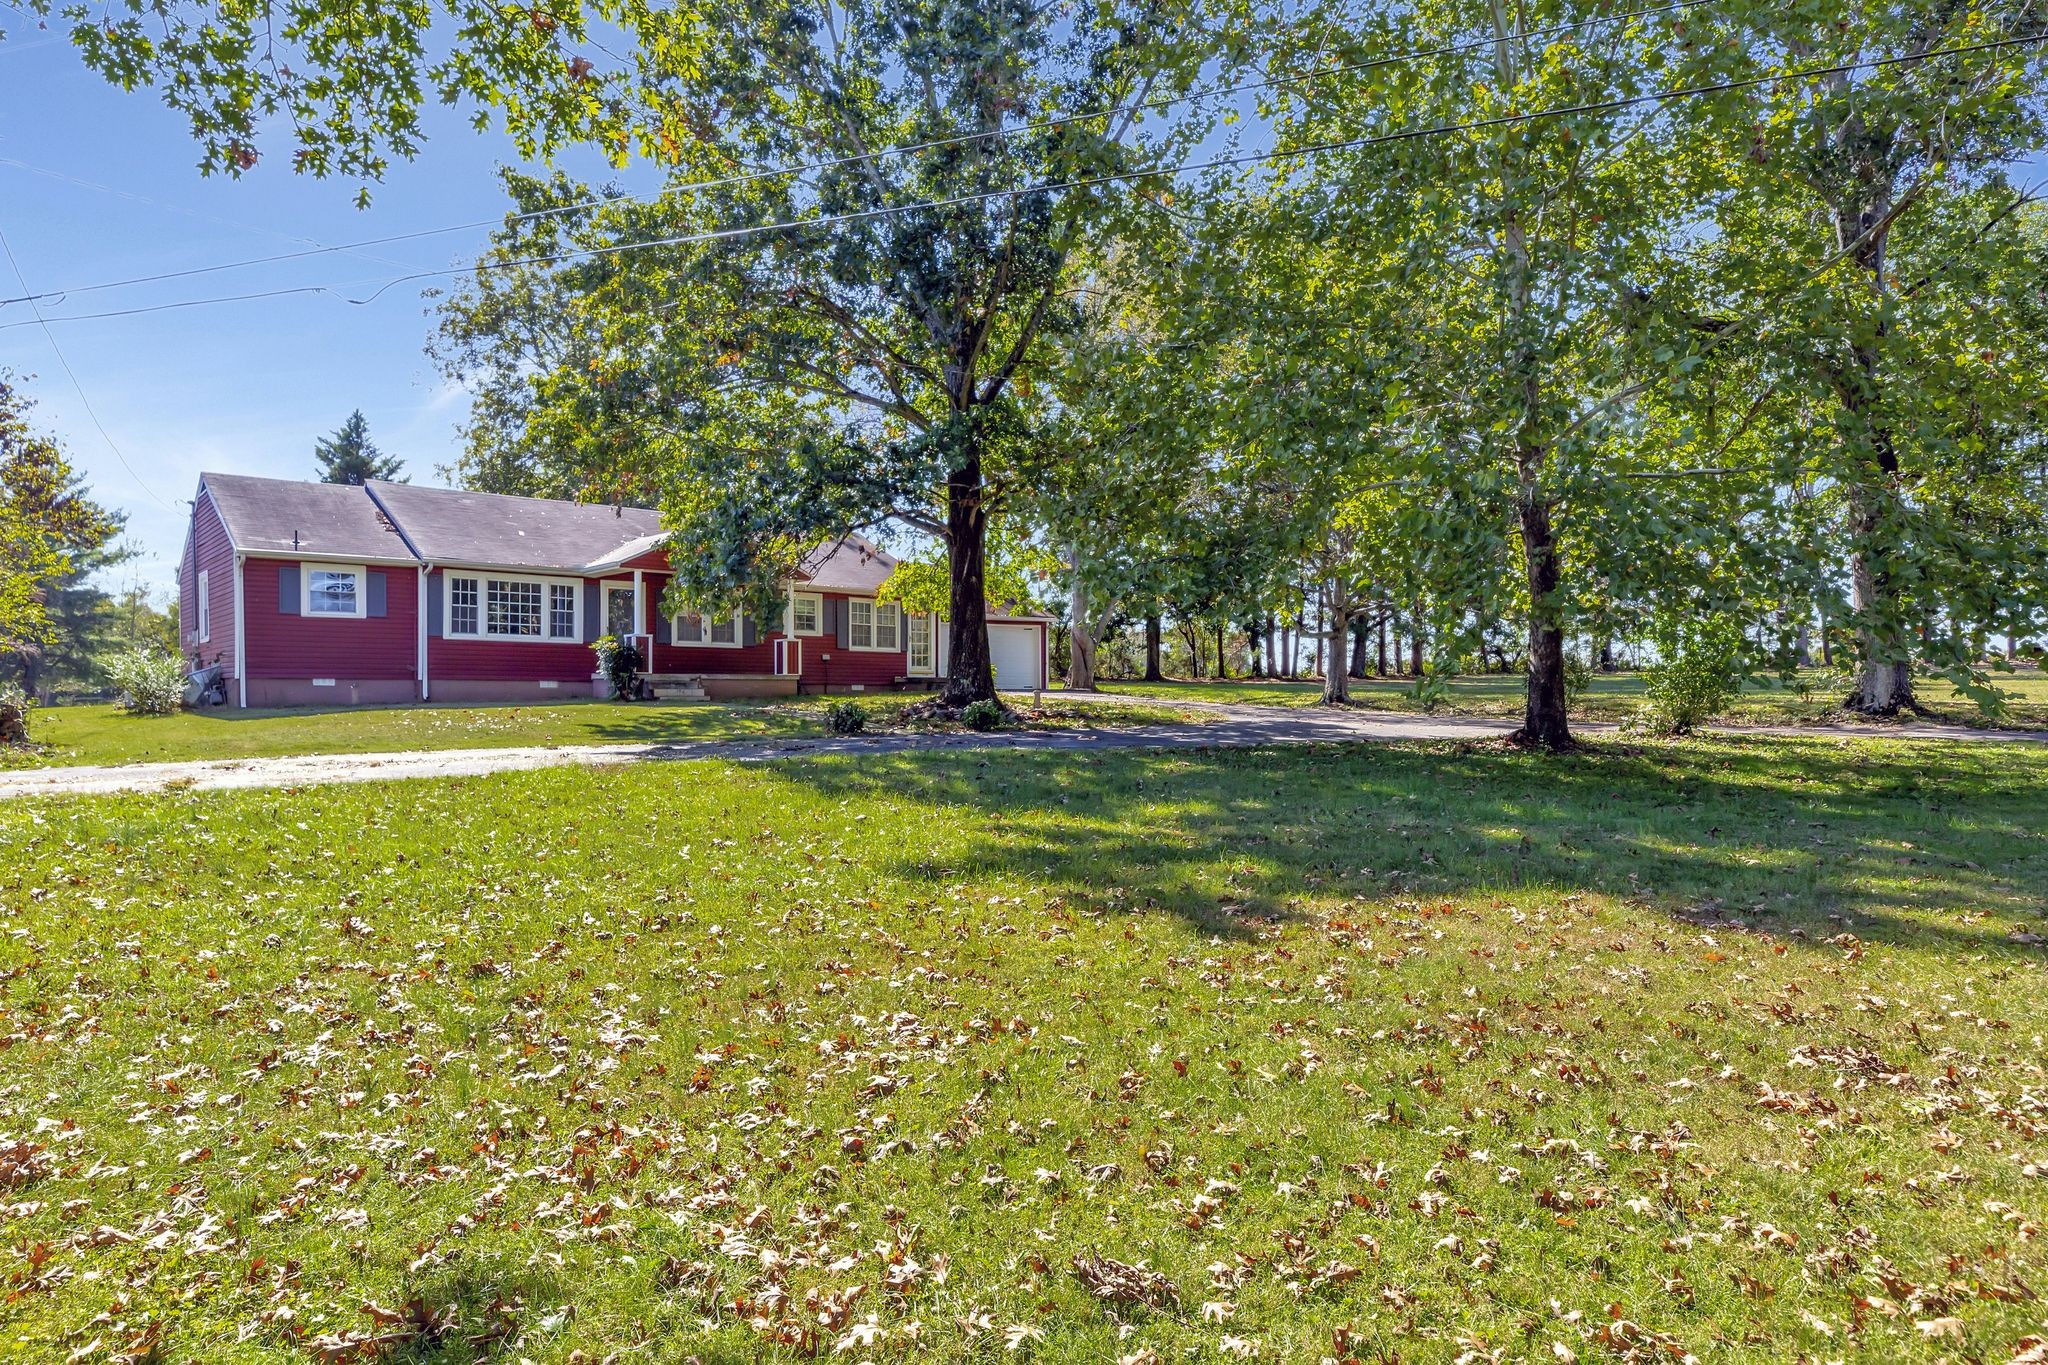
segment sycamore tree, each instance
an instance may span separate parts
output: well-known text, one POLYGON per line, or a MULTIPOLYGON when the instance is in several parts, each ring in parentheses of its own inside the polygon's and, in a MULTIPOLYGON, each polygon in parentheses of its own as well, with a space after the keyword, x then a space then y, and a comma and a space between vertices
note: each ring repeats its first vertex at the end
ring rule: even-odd
POLYGON ((1734 110, 1746 193, 1720 203, 1694 324, 1706 332, 1744 331, 1733 343, 1757 355, 1757 391, 1797 398, 1830 439, 1803 444, 1806 462, 1780 478, 1814 485, 1841 554, 1824 578, 1836 615, 1854 630, 1856 675, 1846 706, 1879 715, 1913 707, 1916 661, 1971 686, 1975 631, 2018 628, 2037 609, 2041 503, 2024 474, 2028 430, 2039 432, 2042 350, 2029 316, 2048 265, 2030 221, 2016 163, 2048 135, 2048 29, 2039 13, 1936 4, 1891 8, 1841 7, 1841 24, 1812 23, 1802 12, 1758 11, 1747 44, 1757 63, 1792 69, 1851 68, 1747 90, 1734 110), (1744 330, 1736 320, 1768 299, 1775 326, 1744 330))
MULTIPOLYGON (((1457 0, 1386 10, 1345 9, 1331 28, 1348 35, 1333 59, 1351 61, 1422 46, 1451 49, 1430 61, 1390 63, 1285 95, 1274 111, 1289 147, 1387 139, 1307 157, 1315 172, 1292 172, 1281 187, 1292 197, 1316 197, 1316 239, 1355 256, 1358 287, 1330 300, 1330 325, 1391 331, 1377 383, 1403 410, 1386 443, 1395 475, 1413 494, 1400 511, 1412 535, 1428 538, 1439 579, 1430 595, 1448 627, 1464 628, 1474 599, 1500 591, 1502 559, 1510 556, 1528 637, 1527 692, 1521 741, 1545 749, 1569 746, 1563 650, 1584 598, 1565 577, 1579 541, 1581 505, 1609 496, 1608 464, 1636 453, 1615 438, 1604 394, 1629 384, 1649 361, 1622 317, 1658 270, 1678 224, 1714 183, 1690 147, 1691 117, 1647 96, 1712 69, 1692 55, 1669 14, 1560 27, 1593 16, 1568 3, 1505 7, 1457 0)), ((1642 547, 1633 537, 1599 549, 1626 557, 1642 547)), ((1299 252, 1298 234, 1283 232, 1275 249, 1299 252)), ((1312 293, 1300 307, 1323 313, 1326 300, 1312 293)))
MULTIPOLYGON (((446 350, 466 356, 526 444, 587 493, 658 497, 673 530, 678 593, 697 606, 749 605, 772 617, 779 578, 830 535, 886 525, 923 534, 944 545, 949 569, 949 702, 992 696, 985 624, 987 534, 1036 452, 1029 389, 1053 340, 1077 325, 1071 287, 1079 254, 1165 190, 1154 169, 1186 146, 1194 126, 1184 119, 1147 132, 1146 106, 1184 91, 1216 48, 1189 35, 1232 19, 1226 11, 1144 3, 1053 13, 1025 3, 887 2, 842 9, 769 4, 682 8, 647 46, 647 81, 669 112, 660 143, 676 170, 675 186, 654 200, 623 199, 509 223, 472 283, 444 305, 446 350), (545 345, 559 363, 535 373, 531 338, 515 329, 498 344, 492 319, 534 315, 515 301, 535 290, 560 301, 545 345), (808 173, 738 170, 811 164, 808 173)), ((521 203, 588 198, 577 186, 523 184, 521 203)))

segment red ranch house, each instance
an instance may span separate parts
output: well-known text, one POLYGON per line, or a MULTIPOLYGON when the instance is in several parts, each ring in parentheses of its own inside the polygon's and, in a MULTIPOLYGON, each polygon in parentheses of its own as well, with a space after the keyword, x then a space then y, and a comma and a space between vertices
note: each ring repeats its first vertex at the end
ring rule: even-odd
MULTIPOLYGON (((782 621, 663 615, 659 603, 671 576, 666 538, 653 511, 373 482, 360 487, 207 473, 201 477, 179 570, 182 638, 189 659, 226 668, 233 705, 268 706, 519 700, 605 694, 589 645, 606 632, 637 637, 658 695, 726 697, 929 687, 946 674, 945 622, 874 598, 897 561, 858 535, 821 546, 787 585, 782 621)), ((1028 691, 1047 685, 1048 617, 991 612, 989 632, 999 688, 1028 691)))

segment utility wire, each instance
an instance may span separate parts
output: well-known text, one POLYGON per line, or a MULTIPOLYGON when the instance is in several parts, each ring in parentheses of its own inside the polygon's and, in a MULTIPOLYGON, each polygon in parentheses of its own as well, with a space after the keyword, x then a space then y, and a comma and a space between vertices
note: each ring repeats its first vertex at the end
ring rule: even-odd
MULTIPOLYGON (((0 306, 154 283, 357 250, 553 217, 613 204, 639 202, 685 192, 728 188, 780 177, 794 176, 994 139, 1005 139, 1123 114, 1275 88, 1307 85, 1326 77, 1470 51, 1493 45, 1498 39, 1490 36, 1313 69, 1309 72, 1060 115, 1006 128, 951 136, 806 163, 670 185, 649 193, 590 198, 559 206, 490 219, 421 229, 331 246, 317 245, 308 249, 60 289, 0 300, 0 306)), ((1539 29, 1515 36, 1524 40, 1551 37, 1587 28, 1698 8, 1716 0, 1676 0, 1666 4, 1539 29)))
MULTIPOLYGON (((639 250, 733 240, 771 232, 785 232, 863 222, 914 212, 1098 187, 1135 180, 1291 160, 1583 114, 1607 112, 1809 78, 1923 62, 1939 57, 2038 45, 2048 41, 2048 33, 1885 57, 1869 58, 1546 109, 1309 144, 1272 152, 1252 153, 1026 187, 969 193, 936 200, 664 237, 449 268, 419 271, 385 280, 365 297, 343 297, 351 305, 366 306, 399 285, 423 280, 611 256, 639 250)), ((207 298, 57 318, 51 321, 83 321, 306 292, 335 292, 320 286, 299 287, 217 298, 207 298)), ((33 324, 0 324, 0 331, 33 324)))
MULTIPOLYGON (((139 476, 103 424, 47 321, 43 319, 39 308, 31 301, 31 307, 42 326, 53 352, 69 378, 89 418, 132 481, 168 512, 177 510, 139 476)), ((25 294, 29 289, 24 274, 2 229, 0 229, 0 246, 25 294)))

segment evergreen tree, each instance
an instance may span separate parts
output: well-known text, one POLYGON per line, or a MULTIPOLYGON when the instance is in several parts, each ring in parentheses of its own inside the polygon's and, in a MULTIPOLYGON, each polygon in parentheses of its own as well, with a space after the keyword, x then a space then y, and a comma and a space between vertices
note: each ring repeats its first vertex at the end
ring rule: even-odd
POLYGON ((403 482, 402 463, 397 457, 384 455, 368 437, 366 420, 359 409, 354 411, 334 435, 316 442, 315 453, 322 481, 337 484, 360 485, 372 479, 403 482))
POLYGON ((48 662, 83 655, 101 628, 95 613, 106 606, 106 595, 88 585, 88 576, 126 556, 110 547, 122 528, 123 517, 100 506, 89 496, 57 443, 34 430, 28 423, 28 401, 0 373, 0 655, 31 693, 45 684, 48 662))

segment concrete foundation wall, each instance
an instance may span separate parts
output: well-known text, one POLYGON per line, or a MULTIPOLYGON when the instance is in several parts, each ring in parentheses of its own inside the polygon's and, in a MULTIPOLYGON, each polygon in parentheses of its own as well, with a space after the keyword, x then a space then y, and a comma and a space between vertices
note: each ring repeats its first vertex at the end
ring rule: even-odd
POLYGON ((404 704, 418 700, 416 686, 411 680, 334 678, 332 685, 316 685, 311 679, 253 678, 247 680, 248 705, 253 708, 296 707, 329 707, 353 705, 387 705, 404 704))

